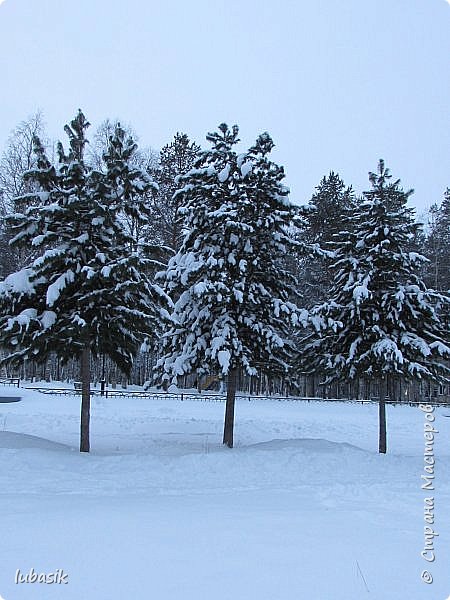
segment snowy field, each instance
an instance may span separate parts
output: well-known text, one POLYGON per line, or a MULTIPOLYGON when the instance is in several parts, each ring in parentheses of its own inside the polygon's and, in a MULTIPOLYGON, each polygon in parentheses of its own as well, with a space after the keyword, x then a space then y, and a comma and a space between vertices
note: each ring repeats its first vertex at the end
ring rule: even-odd
POLYGON ((447 600, 450 594, 450 417, 450 408, 436 409, 436 466, 435 491, 421 490, 424 461, 424 414, 416 407, 388 407, 388 455, 377 455, 377 407, 368 405, 264 401, 238 401, 236 411, 236 449, 222 448, 223 402, 93 398, 90 456, 78 454, 80 398, 49 396, 33 391, 1 387, 0 395, 23 395, 21 403, 0 404, 0 596, 6 600, 48 599, 87 600, 407 600, 447 600), (429 564, 420 556, 424 546, 424 498, 433 495, 435 502, 435 561, 429 564), (17 568, 25 575, 32 568, 39 573, 63 569, 69 584, 14 584, 17 568), (435 580, 429 586, 421 581, 422 570, 428 569, 435 580))

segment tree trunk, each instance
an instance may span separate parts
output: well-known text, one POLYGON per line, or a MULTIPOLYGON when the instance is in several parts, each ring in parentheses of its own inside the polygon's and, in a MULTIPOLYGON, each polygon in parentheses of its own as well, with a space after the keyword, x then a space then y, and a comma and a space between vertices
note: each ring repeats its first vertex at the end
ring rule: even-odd
POLYGON ((90 350, 89 346, 85 346, 82 352, 81 361, 82 400, 81 401, 81 416, 80 439, 80 452, 90 452, 90 437, 89 433, 90 419, 90 350))
POLYGON ((235 401, 237 382, 237 369, 233 369, 228 372, 226 406, 225 415, 223 444, 226 444, 229 448, 233 447, 234 416, 235 401))
POLYGON ((387 387, 387 380, 383 378, 380 380, 379 399, 379 453, 386 453, 387 449, 386 434, 386 413, 385 402, 387 387))

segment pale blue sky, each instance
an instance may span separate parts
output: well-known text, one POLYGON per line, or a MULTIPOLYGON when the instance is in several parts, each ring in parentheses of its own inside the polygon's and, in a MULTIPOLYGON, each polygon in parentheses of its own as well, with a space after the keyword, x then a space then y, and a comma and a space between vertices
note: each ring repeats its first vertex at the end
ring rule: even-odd
POLYGON ((378 158, 383 157, 395 176, 400 177, 405 188, 416 188, 412 201, 421 211, 441 198, 450 180, 450 5, 444 0, 234 0, 5 0, 0 6, 0 148, 4 147, 9 131, 39 107, 43 110, 50 136, 64 139, 62 128, 80 106, 94 126, 109 116, 131 124, 141 137, 141 143, 158 149, 180 130, 205 146, 204 135, 223 121, 240 126, 242 141, 248 146, 261 131, 268 130, 277 145, 275 157, 286 169, 292 202, 305 204, 323 175, 334 169, 359 192, 368 187, 367 172, 376 169, 378 158))

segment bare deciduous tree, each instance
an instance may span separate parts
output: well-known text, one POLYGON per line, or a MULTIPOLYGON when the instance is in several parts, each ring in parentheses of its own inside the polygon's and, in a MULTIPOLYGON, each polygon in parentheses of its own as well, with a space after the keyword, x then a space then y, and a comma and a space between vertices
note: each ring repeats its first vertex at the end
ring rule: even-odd
POLYGON ((28 188, 33 184, 23 179, 23 174, 35 166, 35 156, 33 152, 33 140, 36 136, 43 140, 44 138, 44 146, 49 146, 48 141, 45 141, 43 116, 41 111, 38 111, 23 121, 11 132, 5 149, 0 160, 0 190, 3 196, 2 207, 7 212, 11 212, 16 210, 15 201, 16 197, 25 195, 29 190, 28 188))
POLYGON ((0 276, 4 277, 9 273, 17 269, 24 259, 26 252, 11 249, 9 245, 10 236, 7 223, 7 216, 13 213, 24 211, 27 207, 24 201, 19 202, 15 199, 19 197, 24 197, 35 190, 36 185, 23 177, 24 173, 35 167, 35 156, 33 150, 33 141, 36 136, 44 139, 44 143, 48 148, 49 144, 45 139, 43 116, 41 111, 37 111, 12 130, 0 159, 0 276))

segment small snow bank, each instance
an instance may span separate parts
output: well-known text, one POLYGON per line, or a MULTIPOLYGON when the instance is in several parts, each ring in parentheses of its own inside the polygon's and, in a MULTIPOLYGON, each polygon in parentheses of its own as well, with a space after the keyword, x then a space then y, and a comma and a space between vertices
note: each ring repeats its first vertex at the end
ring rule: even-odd
MULTIPOLYGON (((31 391, 27 390, 24 386, 19 387, 11 385, 0 385, 0 396, 5 397, 15 397, 23 399, 31 397, 36 394, 36 391, 31 391)), ((35 387, 38 387, 37 383, 35 387)))
POLYGON ((10 403, 17 402, 21 401, 22 397, 17 395, 5 395, 0 394, 0 403, 10 403))
POLYGON ((370 454, 370 453, 356 446, 346 443, 340 443, 334 442, 324 439, 305 438, 303 439, 276 439, 269 441, 257 443, 246 447, 248 449, 275 451, 285 450, 294 451, 301 451, 307 453, 332 453, 341 452, 345 450, 370 454))
POLYGON ((30 435, 0 431, 0 460, 8 465, 0 478, 0 489, 8 489, 9 493, 82 494, 91 496, 136 495, 149 497, 186 494, 194 496, 256 490, 298 490, 310 486, 317 492, 333 494, 336 487, 348 486, 354 496, 360 494, 358 490, 370 487, 375 495, 375 491, 386 477, 395 482, 413 481, 418 472, 414 459, 403 457, 381 457, 377 454, 348 444, 320 439, 279 439, 239 446, 231 450, 218 443, 210 443, 205 436, 196 436, 196 442, 176 440, 177 435, 170 436, 170 441, 155 440, 131 453, 99 454, 94 451, 89 455, 82 455, 68 446, 30 435), (43 452, 50 449, 57 452, 43 452))
POLYGON ((8 431, 0 431, 0 448, 15 449, 29 448, 38 449, 60 451, 72 450, 69 446, 32 435, 19 433, 8 431))

